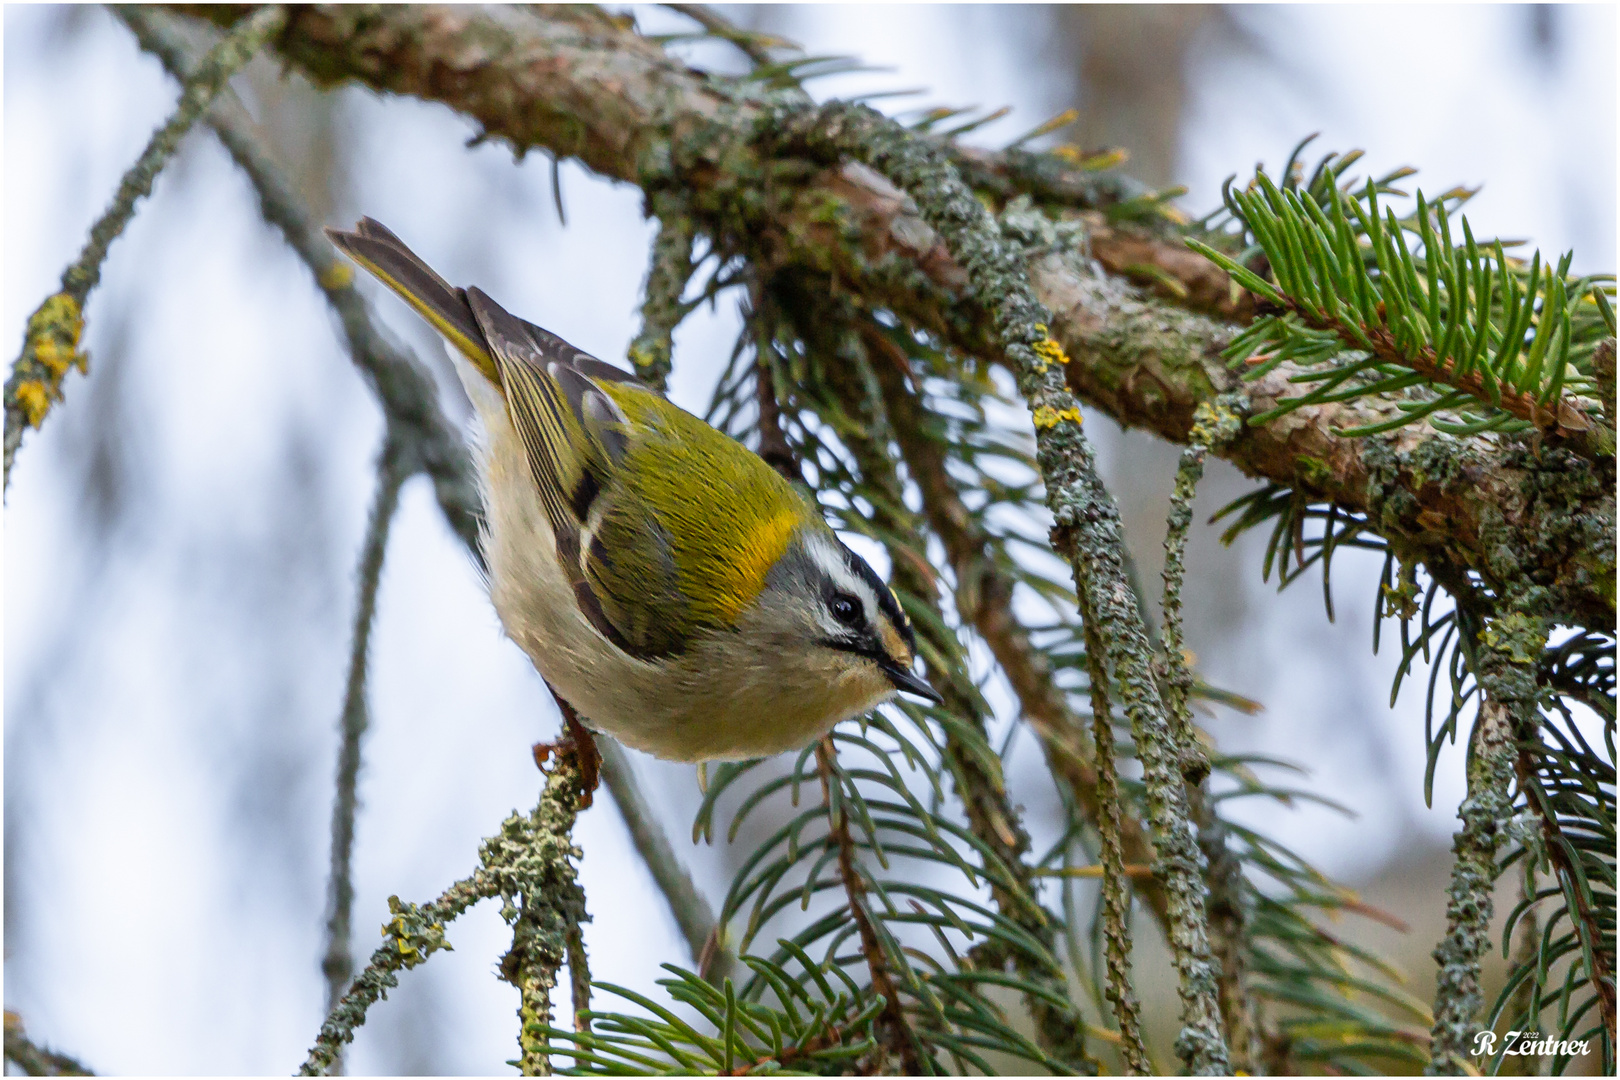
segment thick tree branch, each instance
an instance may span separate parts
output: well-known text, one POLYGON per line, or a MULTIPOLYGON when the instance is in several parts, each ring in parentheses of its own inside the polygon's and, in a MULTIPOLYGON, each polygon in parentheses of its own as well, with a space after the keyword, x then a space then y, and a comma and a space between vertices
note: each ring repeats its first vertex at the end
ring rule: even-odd
MULTIPOLYGON (((604 176, 656 190, 677 185, 689 195, 692 213, 722 248, 752 251, 766 266, 797 263, 829 271, 875 306, 888 306, 966 350, 984 351, 992 330, 989 314, 960 301, 966 277, 905 197, 868 169, 760 161, 747 142, 769 95, 688 69, 614 18, 591 8, 311 7, 297 9, 277 47, 319 82, 358 81, 376 90, 439 100, 481 124, 487 136, 579 159, 604 176)), ((1414 557, 1469 567, 1498 585, 1522 573, 1549 590, 1549 613, 1560 622, 1603 623, 1614 619, 1614 500, 1612 479, 1551 450, 1533 456, 1491 438, 1453 439, 1419 427, 1379 437, 1343 440, 1331 432, 1380 418, 1376 402, 1308 408, 1245 434, 1220 452, 1242 470, 1359 512, 1414 557)), ((1206 267, 1173 257, 1169 246, 1093 223, 1096 255, 1116 271, 1186 289, 1185 306, 1144 298, 1121 279, 1097 276, 1054 255, 1035 259, 1031 269, 1036 297, 1054 314, 1053 335, 1073 359, 1067 374, 1075 392, 1125 424, 1145 426, 1171 441, 1187 442, 1196 405, 1238 385, 1218 355, 1233 329, 1195 310, 1243 316, 1242 306, 1206 267)), ((958 154, 970 179, 1076 206, 1128 197, 1127 185, 1078 170, 1036 169, 1032 154, 958 154)), ((1259 412, 1294 391, 1281 368, 1247 388, 1259 412)), ((240 5, 190 9, 223 24, 239 16, 240 5)))

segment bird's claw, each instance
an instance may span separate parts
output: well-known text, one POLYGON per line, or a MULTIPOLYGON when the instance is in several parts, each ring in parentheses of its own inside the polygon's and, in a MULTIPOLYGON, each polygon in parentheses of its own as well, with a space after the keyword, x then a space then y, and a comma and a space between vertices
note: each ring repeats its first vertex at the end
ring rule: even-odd
POLYGON ((595 791, 600 781, 601 755, 592 734, 580 721, 572 708, 564 708, 565 727, 559 738, 553 742, 538 742, 533 745, 532 751, 536 765, 544 772, 546 763, 555 755, 559 760, 570 759, 579 774, 578 808, 583 811, 593 804, 595 791))

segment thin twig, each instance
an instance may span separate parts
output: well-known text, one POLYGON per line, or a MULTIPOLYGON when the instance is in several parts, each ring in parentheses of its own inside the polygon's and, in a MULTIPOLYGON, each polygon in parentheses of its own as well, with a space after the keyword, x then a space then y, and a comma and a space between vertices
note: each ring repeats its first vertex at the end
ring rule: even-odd
POLYGON ((1222 1022, 1234 1071, 1250 1074, 1260 1065, 1262 1052, 1257 1002, 1248 977, 1249 954, 1248 925, 1251 904, 1241 862, 1226 845, 1227 829, 1218 815, 1208 783, 1210 764, 1187 705, 1195 681, 1187 663, 1182 624, 1182 588, 1193 501, 1208 451, 1226 444, 1242 430, 1241 395, 1226 395, 1214 402, 1201 405, 1193 427, 1193 442, 1181 453, 1168 517, 1163 572, 1161 686, 1179 744, 1178 752, 1198 830, 1198 842, 1206 860, 1207 904, 1212 951, 1218 964, 1217 990, 1222 1022))
POLYGON ((241 21, 205 57, 192 76, 184 81, 180 100, 173 114, 153 135, 135 164, 124 174, 110 206, 94 224, 79 257, 63 271, 60 290, 47 298, 29 319, 23 350, 5 383, 4 474, 2 484, 7 488, 13 460, 27 427, 39 428, 54 402, 61 397, 61 381, 73 366, 88 375, 88 357, 79 347, 83 330, 83 309, 89 294, 96 286, 109 248, 131 219, 137 203, 150 192, 156 178, 178 148, 179 143, 231 77, 286 25, 287 12, 282 5, 265 5, 241 21))
MULTIPOLYGON (((484 865, 468 878, 458 881, 433 901, 425 905, 401 902, 396 895, 388 898, 392 917, 383 927, 385 942, 374 951, 366 968, 356 977, 345 996, 330 1010, 300 1071, 300 1075, 325 1075, 340 1053, 343 1045, 352 1041, 355 1029, 364 1024, 368 1009, 391 988, 398 986, 397 971, 415 967, 441 948, 448 948, 444 926, 480 900, 502 895, 508 874, 506 867, 486 856, 484 865)), ((484 849, 526 821, 515 813, 503 825, 503 836, 484 843, 484 849)))
POLYGON ((362 739, 369 721, 366 691, 369 645, 389 532, 406 474, 401 447, 391 438, 386 440, 378 462, 376 491, 356 573, 357 595, 350 660, 341 720, 342 733, 331 827, 328 944, 322 967, 328 986, 328 1011, 340 1000, 353 973, 350 939, 353 900, 352 859, 362 739))

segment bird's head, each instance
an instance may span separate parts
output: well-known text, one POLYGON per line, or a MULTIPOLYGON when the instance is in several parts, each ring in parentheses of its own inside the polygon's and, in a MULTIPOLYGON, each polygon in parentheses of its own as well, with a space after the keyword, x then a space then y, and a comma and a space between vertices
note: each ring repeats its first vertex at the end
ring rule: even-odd
POLYGON ((819 520, 798 530, 768 574, 752 619, 782 651, 782 659, 826 677, 852 705, 846 712, 859 713, 900 691, 938 702, 941 698, 928 683, 912 671, 916 650, 914 631, 893 593, 864 560, 842 543, 819 520))

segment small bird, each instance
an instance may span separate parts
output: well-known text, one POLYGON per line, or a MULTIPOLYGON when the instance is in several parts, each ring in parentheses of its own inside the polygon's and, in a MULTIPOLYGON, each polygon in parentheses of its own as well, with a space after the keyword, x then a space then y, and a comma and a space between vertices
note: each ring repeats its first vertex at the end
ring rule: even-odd
POLYGON ((614 366, 509 313, 478 288, 452 288, 385 227, 366 217, 353 232, 326 230, 335 245, 400 295, 445 337, 486 431, 479 469, 487 515, 482 537, 493 603, 505 629, 559 695, 591 726, 654 756, 680 761, 743 760, 803 747, 836 725, 904 691, 938 702, 935 691, 911 670, 916 648, 912 629, 890 588, 827 525, 817 508, 755 454, 614 366))

